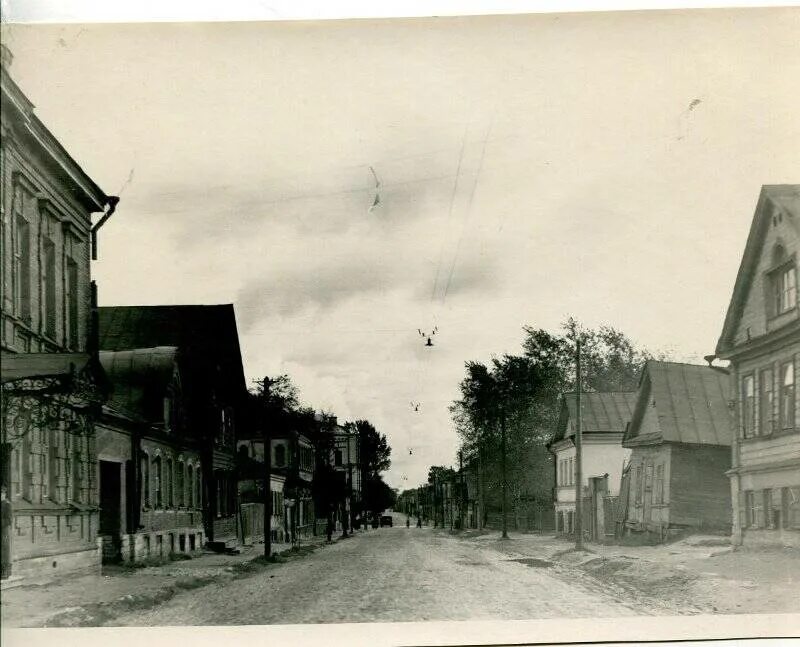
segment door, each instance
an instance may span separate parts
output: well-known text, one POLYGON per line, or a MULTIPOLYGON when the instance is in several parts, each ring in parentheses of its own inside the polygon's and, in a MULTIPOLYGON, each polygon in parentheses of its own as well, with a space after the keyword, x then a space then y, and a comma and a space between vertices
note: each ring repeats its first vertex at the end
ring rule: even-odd
POLYGON ((650 523, 652 514, 653 494, 653 484, 654 468, 653 464, 647 464, 645 475, 645 487, 643 503, 643 520, 646 525, 650 523))
POLYGON ((116 561, 120 558, 121 530, 121 463, 100 460, 100 500, 99 533, 103 538, 103 561, 116 561))

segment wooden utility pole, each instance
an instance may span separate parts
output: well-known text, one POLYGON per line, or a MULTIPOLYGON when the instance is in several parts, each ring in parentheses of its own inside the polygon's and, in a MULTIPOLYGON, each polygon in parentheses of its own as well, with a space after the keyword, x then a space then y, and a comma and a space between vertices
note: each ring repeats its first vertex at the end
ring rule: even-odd
POLYGON ((268 417, 271 381, 266 375, 263 381, 262 392, 261 420, 264 448, 264 554, 265 558, 269 559, 271 555, 271 528, 272 506, 271 477, 271 443, 268 430, 269 422, 269 415, 268 417))
POLYGON ((501 406, 501 460, 502 482, 502 539, 508 539, 507 526, 507 484, 506 461, 506 421, 505 406, 501 406))
POLYGON ((460 494, 459 501, 460 499, 459 516, 459 529, 463 530, 464 526, 465 498, 463 463, 463 450, 459 448, 459 465, 460 487, 460 494))
POLYGON ((583 550, 582 513, 582 429, 581 386, 581 345, 579 337, 576 341, 576 423, 575 446, 576 453, 575 468, 575 522, 574 526, 576 537, 576 550, 583 550))

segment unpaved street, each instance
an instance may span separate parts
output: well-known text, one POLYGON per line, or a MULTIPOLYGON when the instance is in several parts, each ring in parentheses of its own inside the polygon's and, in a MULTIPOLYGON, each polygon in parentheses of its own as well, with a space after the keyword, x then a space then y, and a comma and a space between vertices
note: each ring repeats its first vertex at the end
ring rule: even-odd
POLYGON ((199 625, 446 620, 608 616, 649 613, 633 600, 624 601, 565 580, 546 568, 535 568, 509 559, 507 555, 429 528, 406 528, 403 516, 395 515, 396 527, 371 530, 321 550, 303 559, 273 566, 256 574, 182 594, 153 610, 126 614, 109 623, 119 625, 199 625))

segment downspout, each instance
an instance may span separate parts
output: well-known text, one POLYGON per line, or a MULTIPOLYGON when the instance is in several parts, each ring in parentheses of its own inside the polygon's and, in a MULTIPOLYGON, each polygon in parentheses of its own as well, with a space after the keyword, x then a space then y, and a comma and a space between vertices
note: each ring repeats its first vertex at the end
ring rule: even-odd
POLYGON ((97 260, 97 232, 114 213, 120 198, 116 196, 107 196, 106 208, 107 208, 100 220, 91 228, 91 256, 92 260, 97 260))

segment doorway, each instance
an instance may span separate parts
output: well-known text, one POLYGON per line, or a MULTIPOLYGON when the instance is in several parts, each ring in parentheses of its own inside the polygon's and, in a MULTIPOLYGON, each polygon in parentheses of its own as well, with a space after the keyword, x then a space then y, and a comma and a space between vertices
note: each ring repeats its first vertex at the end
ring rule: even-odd
POLYGON ((120 561, 121 551, 121 463, 100 460, 100 500, 99 533, 103 538, 103 562, 109 562, 120 561))

